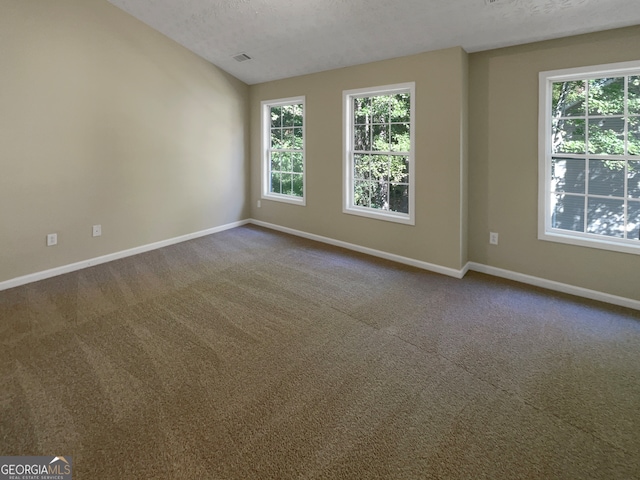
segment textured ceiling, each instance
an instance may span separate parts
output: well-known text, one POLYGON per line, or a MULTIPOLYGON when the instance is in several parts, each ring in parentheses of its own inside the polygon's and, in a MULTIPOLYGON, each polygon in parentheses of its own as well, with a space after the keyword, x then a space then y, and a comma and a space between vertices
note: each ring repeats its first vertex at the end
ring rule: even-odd
POLYGON ((115 5, 248 84, 252 84, 363 63, 456 46, 472 52, 595 31, 640 24, 640 0, 494 0, 448 0, 108 0, 115 5), (253 59, 239 63, 231 57, 239 53, 245 53, 253 59))

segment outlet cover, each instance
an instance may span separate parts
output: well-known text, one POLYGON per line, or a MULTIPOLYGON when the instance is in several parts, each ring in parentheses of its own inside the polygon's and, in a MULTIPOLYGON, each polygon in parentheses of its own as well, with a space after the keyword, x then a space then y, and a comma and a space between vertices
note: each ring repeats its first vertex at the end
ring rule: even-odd
POLYGON ((95 237, 101 236, 101 225, 94 225, 92 230, 92 234, 94 238, 95 237))
POLYGON ((53 246, 57 245, 57 233, 47 234, 47 246, 53 246))
POLYGON ((498 241, 499 237, 498 233, 494 232, 490 232, 490 244, 494 245, 498 245, 498 241))

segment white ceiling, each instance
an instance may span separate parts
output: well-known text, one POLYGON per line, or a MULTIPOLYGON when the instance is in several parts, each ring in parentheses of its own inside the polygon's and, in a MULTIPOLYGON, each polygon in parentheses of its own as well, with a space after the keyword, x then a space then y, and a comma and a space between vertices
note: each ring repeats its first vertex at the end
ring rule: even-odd
POLYGON ((110 0, 108 1, 248 84, 252 84, 374 61, 456 46, 472 52, 595 31, 640 24, 640 0, 495 0, 491 5, 489 0, 110 0), (245 53, 253 59, 239 63, 231 57, 239 53, 245 53))

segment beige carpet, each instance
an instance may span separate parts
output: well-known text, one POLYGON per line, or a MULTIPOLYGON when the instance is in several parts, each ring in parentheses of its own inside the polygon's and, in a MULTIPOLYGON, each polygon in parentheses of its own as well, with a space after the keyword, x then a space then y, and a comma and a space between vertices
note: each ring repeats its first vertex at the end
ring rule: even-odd
POLYGON ((74 479, 425 479, 640 479, 640 313, 554 293, 474 273, 457 280, 254 227, 243 227, 0 293, 0 455, 71 455, 74 463, 74 479))

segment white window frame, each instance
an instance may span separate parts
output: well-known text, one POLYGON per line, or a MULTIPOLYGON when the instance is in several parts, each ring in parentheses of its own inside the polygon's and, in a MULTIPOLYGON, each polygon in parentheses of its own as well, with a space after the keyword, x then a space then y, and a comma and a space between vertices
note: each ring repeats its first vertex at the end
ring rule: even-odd
MULTIPOLYGON (((575 232, 551 227, 551 162, 553 158, 551 136, 552 114, 552 86, 554 82, 560 82, 576 80, 587 80, 598 78, 640 75, 640 61, 626 62, 539 72, 539 141, 538 150, 539 154, 538 169, 538 239, 548 241, 634 254, 640 254, 640 241, 635 240, 611 237, 583 232, 575 232)), ((620 155, 608 157, 615 160, 640 160, 640 156, 620 155)), ((585 158, 600 158, 608 156, 585 154, 585 158)), ((628 117, 625 94, 625 105, 624 118, 628 117)), ((567 154, 555 154, 555 156, 564 156, 567 154)), ((628 185, 625 180, 625 192, 628 185)), ((625 135, 627 126, 625 122, 625 135)), ((628 199, 626 195, 622 198, 628 199)))
MULTIPOLYGON (((355 215, 411 225, 415 225, 415 105, 416 101, 415 92, 415 82, 397 84, 348 90, 343 91, 343 213, 355 215), (353 150, 353 98, 360 97, 400 94, 398 93, 410 93, 410 149, 408 153, 409 161, 409 185, 408 214, 381 210, 354 205, 353 150)), ((391 154, 397 154, 401 152, 387 152, 391 154)))
POLYGON ((306 111, 305 96, 299 96, 286 98, 261 101, 261 167, 261 198, 267 200, 271 200, 304 206, 306 205, 306 111), (303 131, 303 146, 302 150, 303 162, 302 172, 303 184, 303 197, 293 195, 274 193, 270 191, 271 174, 270 156, 271 146, 271 125, 270 108, 284 105, 302 104, 303 112, 302 111, 303 121, 302 127, 303 131))

